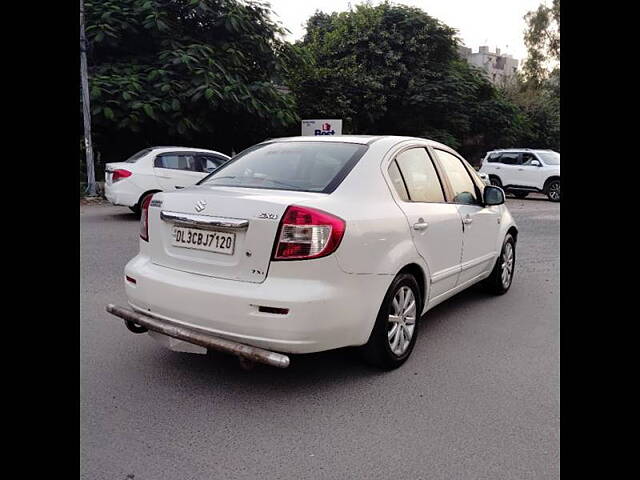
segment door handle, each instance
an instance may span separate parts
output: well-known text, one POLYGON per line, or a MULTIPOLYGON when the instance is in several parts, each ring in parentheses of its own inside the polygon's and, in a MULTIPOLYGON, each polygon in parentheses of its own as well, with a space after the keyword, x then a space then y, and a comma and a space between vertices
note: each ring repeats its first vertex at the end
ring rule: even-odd
POLYGON ((525 169, 522 168, 518 168, 518 171, 522 171, 525 169))
POLYGON ((472 223, 473 221, 473 219, 469 216, 468 215, 463 219, 463 223, 466 225, 468 225, 472 223))
POLYGON ((496 166, 495 169, 498 170, 502 167, 496 166))
POLYGON ((182 189, 186 187, 175 185, 176 190, 177 189, 182 189))
POLYGON ((423 221, 423 219, 419 219, 419 222, 413 224, 413 229, 417 231, 421 231, 425 230, 429 227, 429 223, 423 221))

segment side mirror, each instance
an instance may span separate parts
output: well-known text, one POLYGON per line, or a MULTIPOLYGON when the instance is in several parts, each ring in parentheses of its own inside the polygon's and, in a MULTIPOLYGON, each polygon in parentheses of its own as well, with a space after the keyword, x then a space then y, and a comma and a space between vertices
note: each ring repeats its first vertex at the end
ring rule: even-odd
POLYGON ((484 206, 491 206, 504 204, 505 200, 505 194, 502 188, 495 186, 489 185, 484 188, 483 196, 484 206))
POLYGON ((541 162, 535 159, 533 160, 531 160, 530 165, 533 166, 537 167, 541 167, 541 162))

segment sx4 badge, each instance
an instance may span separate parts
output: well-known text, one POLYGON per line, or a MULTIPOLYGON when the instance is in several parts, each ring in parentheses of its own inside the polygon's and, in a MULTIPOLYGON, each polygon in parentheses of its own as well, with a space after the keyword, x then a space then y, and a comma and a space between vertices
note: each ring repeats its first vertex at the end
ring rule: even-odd
POLYGON ((263 219, 271 219, 273 220, 278 219, 279 216, 277 214, 271 213, 261 213, 256 217, 263 219))

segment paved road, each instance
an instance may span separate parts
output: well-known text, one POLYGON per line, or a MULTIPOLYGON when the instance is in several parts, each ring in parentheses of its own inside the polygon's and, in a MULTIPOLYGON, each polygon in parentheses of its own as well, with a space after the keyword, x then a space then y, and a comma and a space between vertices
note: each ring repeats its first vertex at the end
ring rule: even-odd
POLYGON ((133 335, 103 309, 108 302, 126 303, 121 278, 124 265, 137 251, 138 223, 127 209, 108 206, 81 206, 81 346, 81 478, 119 480, 247 479, 251 478, 312 479, 559 479, 559 206, 540 198, 507 201, 521 229, 515 280, 508 295, 493 298, 477 291, 465 291, 426 314, 417 344, 410 360, 399 370, 384 374, 364 366, 348 349, 294 358, 290 369, 283 370, 260 366, 247 372, 231 357, 182 354, 165 350, 146 335, 133 335))

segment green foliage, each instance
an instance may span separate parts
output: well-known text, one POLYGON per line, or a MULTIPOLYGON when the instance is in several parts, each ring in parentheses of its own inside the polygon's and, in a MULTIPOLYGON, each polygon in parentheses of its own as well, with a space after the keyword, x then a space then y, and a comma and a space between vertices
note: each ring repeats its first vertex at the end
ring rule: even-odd
POLYGON ((524 65, 524 71, 528 80, 538 85, 549 76, 549 66, 558 63, 560 59, 560 0, 553 0, 551 8, 542 3, 535 11, 528 12, 524 17, 527 25, 524 37, 525 43, 528 49, 528 57, 524 65))
POLYGON ((551 53, 559 55, 559 39, 536 43, 536 35, 552 35, 554 22, 559 25, 559 0, 549 9, 543 6, 529 16, 527 79, 503 90, 496 89, 482 72, 458 57, 455 31, 417 8, 385 3, 375 6, 361 4, 346 12, 329 14, 317 12, 308 20, 305 38, 292 46, 282 40, 283 29, 272 21, 267 3, 243 0, 85 0, 94 141, 97 163, 120 160, 149 145, 188 145, 214 148, 225 152, 238 151, 265 138, 299 134, 299 118, 343 118, 344 133, 380 133, 427 137, 451 145, 474 162, 490 148, 523 147, 559 148, 559 69, 552 76, 535 74, 551 53), (277 85, 288 86, 292 94, 286 94, 277 85))
POLYGON ((559 71, 555 70, 549 78, 538 84, 520 79, 508 89, 504 91, 504 96, 522 112, 523 123, 518 137, 521 144, 531 148, 549 148, 560 152, 560 108, 559 85, 559 71))
POLYGON ((384 3, 377 6, 358 5, 350 11, 328 15, 317 11, 307 22, 307 33, 303 40, 294 46, 296 54, 289 66, 289 84, 297 102, 300 116, 304 118, 325 117, 343 118, 345 133, 382 133, 428 137, 446 143, 467 153, 512 142, 517 138, 518 110, 496 91, 484 74, 459 58, 454 30, 416 8, 384 3))
POLYGON ((277 89, 274 81, 283 75, 283 59, 291 52, 281 39, 282 29, 270 19, 269 4, 236 0, 92 0, 85 2, 87 21, 86 32, 89 44, 89 73, 93 129, 97 146, 110 161, 121 159, 150 144, 197 144, 216 147, 228 151, 241 149, 293 124, 298 121, 292 99, 277 89))

